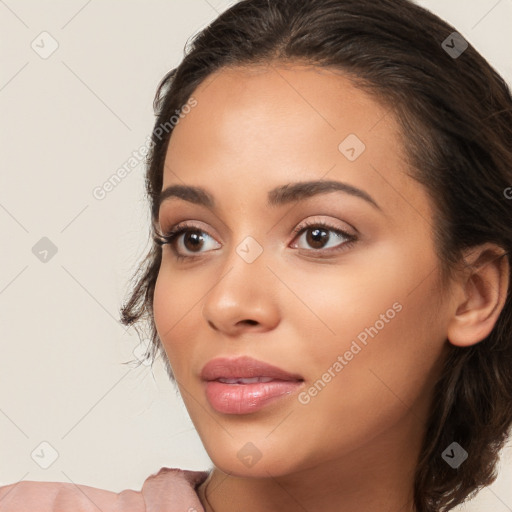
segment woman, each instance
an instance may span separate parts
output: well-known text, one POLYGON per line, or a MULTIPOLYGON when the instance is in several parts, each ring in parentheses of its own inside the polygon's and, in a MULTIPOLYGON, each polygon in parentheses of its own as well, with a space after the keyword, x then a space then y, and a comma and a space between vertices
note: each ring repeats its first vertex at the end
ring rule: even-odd
POLYGON ((155 103, 157 114, 146 180, 155 242, 121 314, 126 326, 151 318, 153 355, 160 351, 214 466, 208 473, 166 468, 147 479, 140 493, 128 490, 119 494, 74 484, 24 482, 0 488, 0 509, 77 510, 196 510, 205 512, 321 510, 326 511, 448 511, 494 480, 497 461, 512 424, 512 313, 510 255, 512 243, 512 98, 505 82, 455 30, 436 16, 406 0, 243 0, 224 13, 195 38, 182 63, 162 80, 155 103))

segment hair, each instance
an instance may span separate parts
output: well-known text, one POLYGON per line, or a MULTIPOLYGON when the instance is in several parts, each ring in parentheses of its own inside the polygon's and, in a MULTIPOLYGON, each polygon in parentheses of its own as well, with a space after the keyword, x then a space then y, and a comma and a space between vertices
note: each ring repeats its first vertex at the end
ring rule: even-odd
MULTIPOLYGON (((512 184, 512 98, 506 82, 470 44, 459 57, 450 55, 443 44, 456 31, 453 27, 425 9, 406 0, 245 0, 234 4, 185 45, 183 61, 162 78, 154 98, 155 127, 147 160, 146 190, 150 203, 153 235, 157 220, 165 157, 172 129, 163 136, 160 128, 185 105, 199 85, 211 74, 221 69, 272 64, 299 63, 337 70, 388 108, 395 116, 401 129, 410 176, 425 187, 434 208, 433 237, 443 283, 454 275, 465 250, 487 242, 498 243, 509 263, 512 243, 511 201, 505 192, 512 184)), ((469 499, 497 479, 496 468, 512 422, 512 278, 509 274, 506 302, 491 333, 480 342, 466 348, 451 345, 435 387, 424 438, 414 477, 414 505, 419 512, 447 511, 469 499), (452 442, 458 442, 470 455, 457 469, 452 469, 441 456, 452 442)), ((134 283, 127 302, 121 309, 121 320, 124 325, 147 326, 149 321, 152 357, 159 351, 171 380, 176 382, 153 320, 153 295, 163 249, 154 235, 152 246, 132 278, 134 283)))

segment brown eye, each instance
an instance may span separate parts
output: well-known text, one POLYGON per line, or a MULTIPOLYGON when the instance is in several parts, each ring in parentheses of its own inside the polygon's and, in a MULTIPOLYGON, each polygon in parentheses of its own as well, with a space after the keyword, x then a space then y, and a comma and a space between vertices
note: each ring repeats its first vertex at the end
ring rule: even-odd
POLYGON ((208 252, 200 249, 208 248, 208 239, 213 240, 215 239, 202 229, 196 226, 179 224, 171 229, 158 239, 156 240, 159 245, 169 245, 178 260, 198 257, 186 253, 188 252, 199 255, 208 252))
POLYGON ((327 251, 327 252, 343 250, 349 247, 353 242, 357 240, 356 236, 348 233, 336 227, 318 221, 304 224, 295 229, 294 232, 300 234, 299 241, 304 240, 305 247, 298 246, 299 249, 303 249, 315 251, 327 251))
POLYGON ((187 230, 183 232, 184 235, 183 240, 183 244, 187 250, 196 251, 201 249, 204 243, 204 237, 201 235, 202 231, 191 230, 187 230))
POLYGON ((322 228, 308 228, 305 232, 307 233, 306 242, 312 247, 316 249, 320 249, 329 241, 330 237, 329 230, 322 228))

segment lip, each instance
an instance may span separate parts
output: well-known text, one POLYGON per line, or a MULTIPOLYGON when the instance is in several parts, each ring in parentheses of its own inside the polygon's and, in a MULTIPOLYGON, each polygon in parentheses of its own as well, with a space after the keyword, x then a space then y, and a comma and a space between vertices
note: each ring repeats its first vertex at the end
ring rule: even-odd
POLYGON ((268 377, 282 381, 304 381, 303 377, 297 374, 291 373, 271 364, 258 360, 248 356, 240 356, 235 358, 216 358, 210 361, 203 367, 200 375, 202 380, 207 381, 214 381, 220 378, 243 378, 268 377))
POLYGON ((252 358, 247 355, 234 358, 217 358, 210 361, 204 366, 201 372, 201 377, 204 383, 206 397, 213 409, 224 414, 246 414, 255 412, 280 399, 291 396, 304 386, 304 379, 300 375, 288 372, 276 366, 252 358), (265 377, 273 379, 267 382, 245 383, 224 383, 217 379, 255 378, 253 377, 265 377))
POLYGON ((257 411, 280 399, 289 398, 303 387, 304 382, 296 380, 290 381, 277 380, 248 384, 229 384, 214 380, 205 382, 205 389, 206 397, 212 408, 221 413, 226 414, 236 414, 238 415, 252 413, 257 411))

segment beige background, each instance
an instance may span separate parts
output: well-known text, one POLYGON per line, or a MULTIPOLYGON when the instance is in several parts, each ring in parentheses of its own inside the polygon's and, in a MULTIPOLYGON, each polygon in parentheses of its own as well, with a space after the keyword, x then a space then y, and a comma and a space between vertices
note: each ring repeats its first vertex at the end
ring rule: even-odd
MULTIPOLYGON (((96 199, 92 191, 110 178, 147 139, 153 124, 152 99, 161 76, 179 63, 186 40, 215 18, 230 2, 219 0, 153 0, 149 1, 75 0, 69 1, 0 0, 0 124, 1 136, 0 227, 2 238, 0 285, 0 485, 26 480, 75 482, 116 491, 128 488, 139 489, 144 479, 162 466, 207 470, 210 463, 181 401, 164 373, 161 361, 135 368, 121 363, 132 359, 139 340, 134 330, 127 331, 116 321, 132 271, 149 246, 147 206, 143 194, 143 167, 140 163, 103 200, 96 199), (45 236, 57 247, 57 253, 44 264, 31 250, 45 236), (47 470, 38 465, 51 462, 52 449, 59 455, 47 470), (53 44, 59 47, 48 56, 53 44)), ((511 35, 512 0, 421 0, 421 4, 448 20, 512 83, 511 35)), ((512 512, 512 442, 503 453, 498 481, 460 511, 512 512)))

